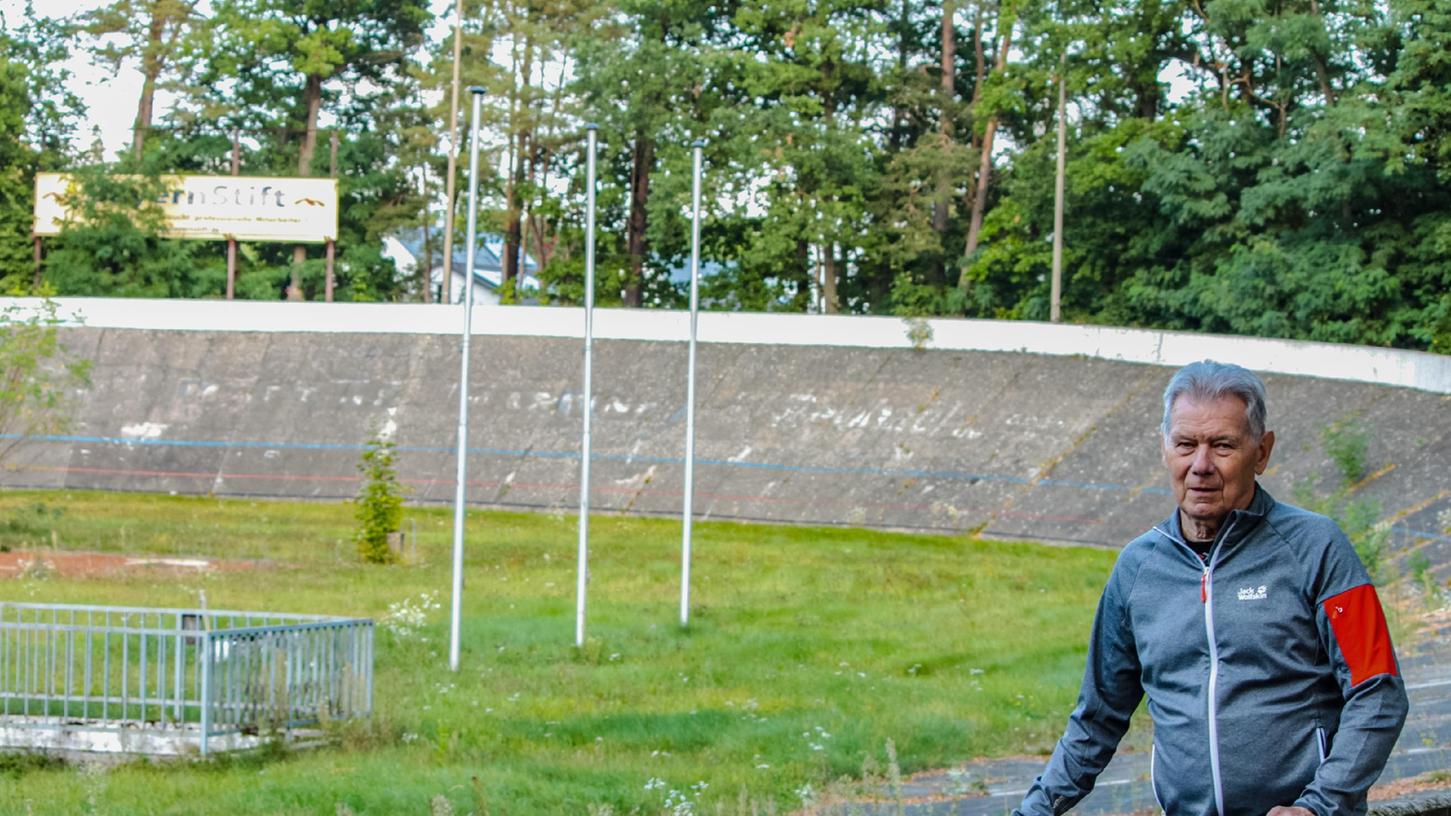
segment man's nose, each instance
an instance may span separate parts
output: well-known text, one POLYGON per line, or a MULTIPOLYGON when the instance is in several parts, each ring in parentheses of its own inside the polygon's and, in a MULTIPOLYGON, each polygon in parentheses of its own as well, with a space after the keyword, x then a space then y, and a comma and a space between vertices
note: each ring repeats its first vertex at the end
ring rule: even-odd
POLYGON ((1213 462, 1208 445, 1202 445, 1197 448, 1193 459, 1191 463, 1191 471, 1201 474, 1213 472, 1213 462))

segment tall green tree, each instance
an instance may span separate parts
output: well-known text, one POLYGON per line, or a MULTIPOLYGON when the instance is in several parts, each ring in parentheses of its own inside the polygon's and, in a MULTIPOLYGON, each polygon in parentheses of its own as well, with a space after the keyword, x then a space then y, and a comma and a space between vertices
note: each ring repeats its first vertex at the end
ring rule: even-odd
MULTIPOLYGON (((225 88, 227 101, 220 103, 199 93, 191 100, 201 118, 222 119, 252 134, 265 146, 261 158, 270 172, 319 176, 319 124, 325 110, 345 129, 359 136, 343 148, 358 158, 383 152, 362 143, 390 137, 377 131, 376 107, 389 105, 390 87, 404 77, 406 55, 421 46, 424 28, 430 16, 424 0, 219 0, 197 46, 205 62, 200 88, 225 88)), ((339 241, 344 266, 353 271, 360 294, 389 296, 397 281, 379 281, 380 259, 377 248, 363 245, 376 234, 367 229, 365 197, 345 182, 343 212, 351 215, 354 242, 339 241), (386 284, 383 292, 374 291, 379 283, 386 284)), ((306 248, 300 245, 291 252, 288 297, 316 296, 318 263, 307 260, 306 248)), ((366 190, 372 200, 396 194, 408 185, 405 171, 384 172, 390 190, 366 190)))
POLYGON ((80 29, 98 40, 93 53, 100 63, 114 73, 128 63, 134 63, 143 77, 133 128, 132 157, 139 162, 144 150, 145 142, 155 117, 156 95, 159 90, 175 86, 168 74, 177 70, 184 58, 184 46, 191 29, 200 22, 196 0, 115 0, 109 4, 82 14, 77 21, 80 29))
MULTIPOLYGON (((576 43, 578 86, 582 117, 598 125, 604 184, 600 201, 604 235, 621 235, 616 245, 606 247, 600 260, 604 268, 620 278, 618 297, 625 306, 679 303, 678 292, 669 281, 668 268, 680 259, 679 219, 666 214, 679 209, 680 178, 689 184, 689 143, 710 135, 710 121, 728 93, 733 69, 720 48, 721 39, 729 29, 729 8, 691 0, 663 3, 617 0, 576 43), (662 178, 673 182, 674 194, 659 198, 658 189, 662 178)), ((601 292, 607 302, 613 293, 601 292)))
POLYGON ((757 104, 756 124, 766 146, 754 170, 766 179, 766 215, 753 224, 749 244, 740 248, 742 271, 786 289, 801 309, 869 311, 873 290, 858 272, 862 253, 861 237, 869 225, 868 194, 876 185, 880 144, 875 119, 885 109, 885 92, 879 80, 882 54, 877 47, 890 35, 886 17, 877 3, 854 0, 826 0, 801 6, 786 3, 744 6, 736 17, 746 52, 745 88, 757 104))
POLYGON ((22 289, 30 283, 32 266, 29 237, 34 185, 34 151, 24 142, 26 110, 30 107, 25 65, 12 61, 8 56, 0 56, 0 288, 6 291, 22 289))
MULTIPOLYGON (((540 264, 540 301, 576 301, 582 294, 584 124, 600 125, 599 300, 646 307, 683 303, 692 141, 706 140, 705 300, 708 308, 1047 318, 1053 240, 1065 243, 1063 314, 1071 320, 1444 349, 1451 347, 1448 202, 1448 13, 1434 0, 1210 0, 1206 2, 1053 0, 765 0, 743 3, 546 0, 467 0, 460 70, 465 83, 485 86, 481 228, 503 238, 506 298, 515 297, 526 257, 540 264), (1064 234, 1053 235, 1055 92, 1060 63, 1066 67, 1068 151, 1064 234)), ((451 73, 451 42, 423 43, 423 0, 218 0, 201 27, 184 0, 116 0, 87 19, 112 43, 102 56, 145 64, 146 47, 169 43, 156 78, 177 86, 182 103, 162 113, 131 172, 226 171, 230 129, 241 129, 247 172, 322 174, 326 131, 337 131, 344 206, 339 268, 343 298, 414 297, 425 283, 401 280, 378 250, 388 230, 435 226, 429 202, 457 211, 462 201, 437 202, 445 106, 434 103, 451 73)), ((221 257, 216 244, 179 249, 115 228, 108 242, 56 241, 70 271, 54 270, 66 291, 185 294, 219 288, 221 257), (181 252, 190 271, 166 276, 181 252)), ((42 50, 70 45, 63 30, 56 45, 30 33, 0 78, 9 106, 0 126, 26 135, 5 146, 8 166, 38 167, 48 139, 67 128, 42 50)), ((317 296, 323 264, 279 246, 244 246, 242 294, 273 298, 289 287, 317 296)), ((25 263, 19 239, 0 252, 11 279, 25 263)), ((16 201, 22 179, 0 180, 16 201)))
POLYGON ((71 42, 64 26, 36 15, 28 5, 18 20, 0 20, 0 82, 0 292, 28 292, 42 282, 35 279, 31 234, 35 173, 63 168, 70 161, 71 143, 85 110, 84 104, 65 87, 69 74, 65 66, 71 42))
POLYGON ((1451 8, 1431 0, 1392 0, 1392 27, 1403 32, 1395 62, 1386 84, 1389 92, 1388 109, 1367 111, 1388 124, 1391 138, 1375 146, 1389 175, 1402 182, 1393 201, 1407 225, 1404 258, 1400 273, 1408 325, 1405 344, 1451 355, 1451 59, 1451 8))
POLYGON ((872 226, 863 243, 864 260, 858 265, 859 278, 871 281, 875 310, 911 315, 950 313, 956 310, 957 268, 964 236, 965 199, 973 171, 977 138, 971 117, 978 76, 972 58, 982 46, 983 3, 943 2, 939 8, 903 2, 889 24, 896 48, 894 64, 881 74, 881 93, 892 107, 892 124, 878 157, 879 179, 868 195, 872 226))

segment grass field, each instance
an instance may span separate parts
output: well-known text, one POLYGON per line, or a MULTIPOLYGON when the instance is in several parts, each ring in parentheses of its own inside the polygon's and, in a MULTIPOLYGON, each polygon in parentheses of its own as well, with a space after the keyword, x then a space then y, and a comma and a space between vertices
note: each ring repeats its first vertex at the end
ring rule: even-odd
POLYGON ((696 524, 692 627, 678 627, 679 522, 606 516, 592 521, 589 642, 573 647, 576 523, 573 515, 470 513, 461 671, 447 671, 447 619, 451 514, 447 509, 408 509, 419 534, 417 563, 387 567, 360 565, 352 552, 352 506, 99 493, 10 491, 0 495, 0 546, 261 559, 260 569, 164 579, 140 575, 76 579, 34 575, 0 582, 4 599, 192 607, 204 590, 209 606, 369 616, 385 624, 391 604, 436 599, 425 626, 409 635, 379 626, 375 718, 339 729, 334 747, 192 763, 131 763, 107 769, 56 766, 24 757, 0 760, 0 813, 371 814, 417 813, 574 814, 787 812, 819 796, 835 779, 886 766, 889 739, 904 774, 974 757, 1049 750, 1074 699, 1094 605, 1114 552, 855 530, 709 523, 696 524))

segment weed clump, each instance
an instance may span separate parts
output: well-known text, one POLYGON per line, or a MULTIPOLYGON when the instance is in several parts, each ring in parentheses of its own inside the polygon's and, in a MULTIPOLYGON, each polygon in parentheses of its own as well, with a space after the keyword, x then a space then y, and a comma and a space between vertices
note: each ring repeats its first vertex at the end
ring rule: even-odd
POLYGON ((356 540, 359 555, 365 562, 383 564, 396 562, 398 556, 390 546, 389 537, 400 529, 402 518, 403 495, 396 471, 396 448, 393 442, 380 433, 376 433, 368 442, 357 468, 364 479, 355 501, 355 514, 359 525, 356 540))
POLYGON ((1302 482, 1294 487, 1295 499, 1303 506, 1333 519, 1346 534, 1373 580, 1378 583, 1388 576, 1384 575, 1390 527, 1380 521, 1381 507, 1377 500, 1353 495, 1366 471, 1368 435, 1361 425, 1358 417, 1353 414, 1343 417, 1321 429, 1322 449, 1336 467, 1335 488, 1328 494, 1318 493, 1315 481, 1302 482))
POLYGON ((11 752, 0 752, 0 776, 17 777, 30 772, 59 770, 66 767, 65 761, 57 757, 33 751, 15 751, 11 752))

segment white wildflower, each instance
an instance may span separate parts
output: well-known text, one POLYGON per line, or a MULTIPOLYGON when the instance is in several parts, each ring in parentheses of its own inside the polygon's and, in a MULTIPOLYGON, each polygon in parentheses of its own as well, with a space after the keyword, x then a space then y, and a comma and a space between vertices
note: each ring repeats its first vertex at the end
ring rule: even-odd
POLYGON ((414 598, 409 598, 390 604, 387 612, 381 620, 381 626, 400 638, 410 638, 427 624, 430 613, 441 608, 436 592, 425 592, 414 598))

